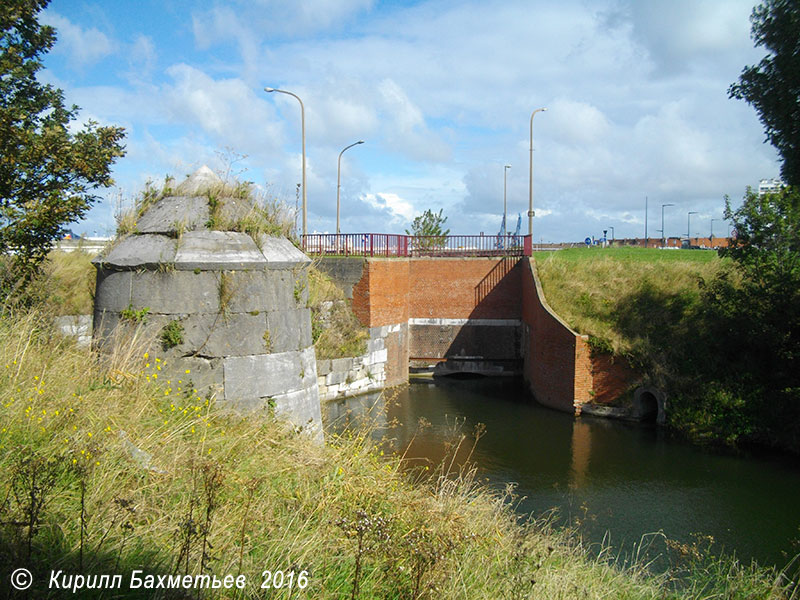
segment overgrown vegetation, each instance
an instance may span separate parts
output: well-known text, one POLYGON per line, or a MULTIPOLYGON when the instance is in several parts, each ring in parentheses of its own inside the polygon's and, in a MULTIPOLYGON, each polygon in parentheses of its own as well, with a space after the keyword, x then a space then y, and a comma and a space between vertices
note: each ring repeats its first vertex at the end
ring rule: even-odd
MULTIPOLYGON (((0 485, 0 576, 5 582, 14 568, 27 567, 34 575, 29 597, 62 597, 48 587, 51 569, 67 575, 121 573, 123 585, 112 593, 117 597, 187 597, 182 590, 128 590, 133 569, 155 576, 199 575, 246 576, 245 590, 227 590, 227 597, 250 598, 469 598, 786 598, 791 591, 786 580, 772 571, 692 553, 665 575, 650 575, 645 558, 624 569, 605 553, 592 559, 578 539, 543 522, 520 524, 503 497, 491 496, 469 469, 452 472, 448 456, 434 478, 414 483, 404 473, 402 457, 383 455, 368 432, 329 437, 325 446, 263 417, 238 418, 217 411, 214 400, 196 396, 187 372, 184 379, 164 380, 162 364, 129 344, 117 346, 131 357, 111 359, 114 368, 100 369, 91 354, 41 328, 37 313, 0 320, 0 485), (269 568, 273 587, 282 571, 282 589, 261 590, 269 568)), ((95 598, 99 591, 84 588, 61 594, 76 598, 95 598)), ((216 592, 191 590, 191 597, 217 597, 216 592)), ((454 451, 469 441, 462 438, 453 443, 454 451)))
POLYGON ((51 315, 68 315, 91 314, 93 309, 93 302, 96 279, 96 271, 91 262, 93 256, 79 249, 72 252, 52 251, 40 267, 40 274, 32 280, 27 290, 28 297, 44 312, 51 315))
POLYGON ((368 330, 360 324, 342 290, 322 271, 313 266, 308 269, 308 302, 311 312, 312 339, 318 359, 324 359, 357 356, 366 353, 366 343, 369 337, 368 330))
MULTIPOLYGON (((208 221, 200 225, 212 230, 242 232, 249 234, 258 244, 261 235, 281 237, 292 237, 294 230, 294 217, 282 202, 270 194, 269 190, 257 188, 250 182, 227 180, 200 191, 196 194, 207 199, 209 214, 208 221)), ((174 177, 167 175, 160 187, 151 181, 146 182, 144 189, 133 202, 133 206, 119 211, 116 215, 118 238, 138 231, 137 226, 138 221, 147 210, 162 199, 176 194, 179 187, 174 177)), ((186 230, 186 223, 172 224, 175 237, 179 238, 186 230)))

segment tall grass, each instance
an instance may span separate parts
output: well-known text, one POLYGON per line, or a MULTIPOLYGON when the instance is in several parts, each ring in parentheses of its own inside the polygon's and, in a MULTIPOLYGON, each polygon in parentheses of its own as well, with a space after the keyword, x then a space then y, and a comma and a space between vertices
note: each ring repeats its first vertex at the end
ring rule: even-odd
MULTIPOLYGON (((235 416, 218 409, 216 399, 197 396, 188 371, 179 379, 165 379, 163 363, 136 349, 135 340, 125 348, 130 358, 113 361, 114 369, 101 366, 95 356, 41 327, 39 315, 33 313, 0 320, 0 575, 5 586, 10 571, 23 566, 34 572, 33 598, 58 596, 46 590, 50 569, 71 573, 121 573, 125 584, 113 597, 171 597, 168 593, 126 589, 130 573, 246 575, 247 589, 225 592, 225 597, 320 598, 783 598, 785 590, 772 572, 725 563, 727 579, 710 581, 698 568, 699 578, 677 586, 668 575, 652 576, 644 561, 624 569, 605 556, 591 559, 577 539, 544 523, 519 523, 504 499, 485 490, 471 470, 445 467, 433 479, 415 483, 403 475, 401 456, 384 456, 367 431, 332 436, 321 446, 262 415, 235 416), (260 590, 264 570, 305 573, 309 587, 260 590)), ((98 591, 83 590, 69 597, 98 597, 98 591)))

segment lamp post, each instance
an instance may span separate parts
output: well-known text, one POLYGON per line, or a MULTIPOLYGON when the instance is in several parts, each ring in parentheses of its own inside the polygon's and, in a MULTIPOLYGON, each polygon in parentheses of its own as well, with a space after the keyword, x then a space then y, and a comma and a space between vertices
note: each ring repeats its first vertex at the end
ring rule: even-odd
POLYGON ((692 214, 697 214, 697 211, 689 211, 687 215, 687 246, 691 246, 690 239, 691 241, 690 232, 690 218, 692 214))
POLYGON ((533 120, 536 113, 545 111, 548 109, 543 107, 535 110, 532 112, 530 120, 530 150, 529 173, 529 199, 528 222, 528 235, 531 236, 531 244, 533 240, 532 231, 532 224, 534 215, 533 204, 533 120))
MULTIPOLYGON (((511 165, 504 165, 504 201, 503 220, 503 224, 504 230, 507 229, 507 221, 506 223, 507 215, 507 170, 511 168, 511 165)), ((506 231, 504 231, 505 235, 506 231)))
POLYGON ((714 247, 713 246, 713 222, 723 220, 721 219, 716 219, 712 218, 711 220, 710 229, 710 246, 714 247))
POLYGON ((340 232, 340 187, 341 159, 344 152, 350 148, 357 145, 365 143, 362 139, 356 142, 347 146, 339 153, 337 171, 337 194, 336 227, 336 234, 338 235, 340 232))
POLYGON ((662 226, 661 230, 662 236, 662 247, 666 246, 666 238, 664 228, 664 208, 667 206, 674 206, 674 204, 672 203, 666 203, 668 204, 663 204, 661 205, 662 213, 662 226))
POLYGON ((614 226, 609 226, 610 229, 612 233, 612 242, 614 241, 615 237, 615 230, 614 226))
POLYGON ((301 127, 302 149, 302 232, 304 236, 307 234, 307 201, 306 178, 306 162, 305 139, 305 131, 304 106, 302 101, 299 96, 289 91, 267 87, 263 89, 268 93, 276 92, 289 95, 297 99, 300 104, 301 112, 301 127))

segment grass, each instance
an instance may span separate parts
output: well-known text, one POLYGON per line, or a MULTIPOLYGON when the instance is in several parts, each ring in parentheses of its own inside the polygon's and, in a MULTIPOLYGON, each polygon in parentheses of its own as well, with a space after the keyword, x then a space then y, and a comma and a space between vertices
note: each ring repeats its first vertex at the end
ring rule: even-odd
POLYGON ((29 291, 30 295, 43 311, 51 315, 67 315, 90 314, 93 310, 96 271, 91 262, 94 256, 79 249, 72 252, 52 251, 43 265, 40 275, 33 280, 29 291))
MULTIPOLYGON (((225 596, 244 598, 564 598, 785 598, 786 584, 774 572, 740 564, 731 558, 710 560, 688 553, 691 569, 652 576, 644 559, 624 568, 603 552, 591 558, 579 539, 544 522, 520 524, 504 498, 489 494, 469 469, 452 472, 447 458, 432 478, 414 480, 403 474, 402 456, 385 456, 368 431, 328 437, 324 446, 256 414, 243 419, 217 409, 215 399, 198 397, 191 385, 191 372, 176 381, 163 378, 163 364, 136 350, 135 340, 118 348, 126 353, 100 365, 95 356, 41 327, 38 313, 0 319, 0 571, 4 579, 13 568, 28 567, 35 577, 30 597, 54 597, 46 588, 50 570, 84 574, 121 573, 124 584, 114 597, 189 597, 185 595, 126 589, 133 568, 155 575, 187 574, 246 575, 247 588, 225 596), (260 590, 264 570, 305 573, 309 587, 260 590)), ((97 598, 95 590, 80 590, 69 597, 97 598)), ((471 440, 456 440, 454 452, 471 440)))
POLYGON ((352 311, 351 303, 346 300, 344 293, 327 274, 313 266, 308 269, 309 304, 312 314, 312 337, 317 358, 324 359, 358 356, 366 353, 366 343, 369 336, 367 329, 362 326, 352 311))
POLYGON ((578 332, 590 336, 591 346, 626 358, 659 383, 669 376, 667 358, 679 353, 692 338, 691 324, 700 306, 701 296, 700 280, 711 280, 725 263, 712 251, 624 248, 593 249, 570 249, 536 254, 536 266, 547 301, 553 310, 578 332))

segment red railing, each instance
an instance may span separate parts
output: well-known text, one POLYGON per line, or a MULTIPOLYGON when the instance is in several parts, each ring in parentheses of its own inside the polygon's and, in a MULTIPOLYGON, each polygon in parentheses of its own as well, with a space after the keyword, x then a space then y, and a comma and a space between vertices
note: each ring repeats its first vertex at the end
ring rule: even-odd
POLYGON ((530 236, 496 235, 411 236, 398 234, 383 234, 363 233, 359 234, 309 234, 302 237, 302 248, 308 254, 319 255, 386 257, 440 256, 440 257, 531 256, 532 246, 530 236))

